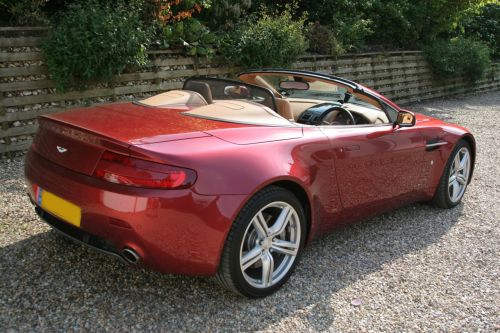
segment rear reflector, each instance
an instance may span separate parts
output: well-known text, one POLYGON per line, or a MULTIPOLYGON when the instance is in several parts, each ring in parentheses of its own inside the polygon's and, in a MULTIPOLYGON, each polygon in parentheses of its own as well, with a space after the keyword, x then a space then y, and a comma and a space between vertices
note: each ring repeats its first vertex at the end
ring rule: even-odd
POLYGON ((113 183, 137 187, 171 189, 177 189, 186 188, 194 184, 196 177, 195 171, 189 169, 152 162, 115 153, 106 151, 102 155, 100 160, 94 171, 94 177, 102 179, 113 183))

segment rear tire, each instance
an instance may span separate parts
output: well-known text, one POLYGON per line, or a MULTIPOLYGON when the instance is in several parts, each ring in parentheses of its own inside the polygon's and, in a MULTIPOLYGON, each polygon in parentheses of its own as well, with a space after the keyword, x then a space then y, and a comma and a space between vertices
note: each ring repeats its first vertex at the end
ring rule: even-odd
POLYGON ((460 203, 464 195, 471 176, 472 164, 472 158, 470 145, 465 140, 460 140, 456 145, 449 157, 444 171, 437 188, 436 192, 432 201, 433 204, 441 208, 452 208, 460 203))
POLYGON ((279 187, 271 186, 255 194, 242 209, 235 220, 226 240, 217 275, 217 279, 221 285, 233 292, 252 298, 256 298, 268 296, 280 288, 290 277, 297 263, 305 241, 306 229, 304 209, 298 199, 289 191, 279 187))

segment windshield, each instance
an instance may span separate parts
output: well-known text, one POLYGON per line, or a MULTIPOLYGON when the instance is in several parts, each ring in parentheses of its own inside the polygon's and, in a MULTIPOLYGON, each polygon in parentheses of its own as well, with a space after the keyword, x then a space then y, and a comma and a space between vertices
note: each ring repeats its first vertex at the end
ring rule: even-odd
POLYGON ((268 86, 272 90, 278 93, 282 96, 289 99, 303 99, 345 103, 350 103, 374 109, 381 110, 382 108, 380 104, 377 100, 366 95, 354 92, 352 88, 337 82, 324 80, 316 78, 310 76, 275 73, 260 73, 251 79, 260 85, 268 86))
POLYGON ((261 77, 283 96, 296 98, 317 99, 328 101, 343 99, 347 90, 345 87, 338 85, 321 81, 304 80, 304 78, 296 76, 270 76, 266 75, 261 77), (300 82, 305 83, 304 90, 291 88, 289 90, 284 83, 288 83, 290 82, 300 82))

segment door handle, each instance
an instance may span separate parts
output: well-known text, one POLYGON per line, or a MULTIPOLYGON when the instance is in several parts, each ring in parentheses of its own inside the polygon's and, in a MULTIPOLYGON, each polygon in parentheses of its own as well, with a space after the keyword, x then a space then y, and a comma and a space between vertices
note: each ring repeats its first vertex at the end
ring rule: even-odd
POLYGON ((440 139, 431 139, 433 140, 428 140, 426 143, 426 151, 431 151, 439 148, 441 146, 446 145, 449 143, 446 141, 440 141, 440 139))
POLYGON ((358 145, 353 145, 351 146, 347 146, 340 148, 341 152, 347 152, 356 151, 360 150, 360 146, 358 145))

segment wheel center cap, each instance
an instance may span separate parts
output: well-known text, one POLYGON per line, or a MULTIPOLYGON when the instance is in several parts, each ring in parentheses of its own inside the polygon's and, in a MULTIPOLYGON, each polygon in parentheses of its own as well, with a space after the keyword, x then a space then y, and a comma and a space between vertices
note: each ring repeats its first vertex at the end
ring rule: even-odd
POLYGON ((262 242, 261 246, 262 246, 263 249, 268 250, 270 248, 271 248, 272 243, 272 239, 270 238, 265 238, 262 242))

